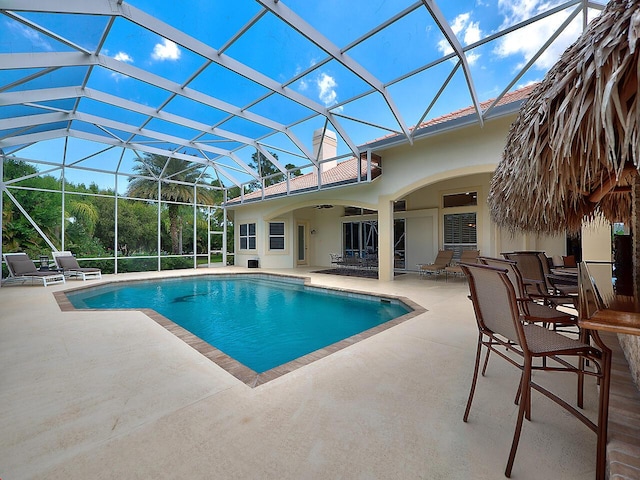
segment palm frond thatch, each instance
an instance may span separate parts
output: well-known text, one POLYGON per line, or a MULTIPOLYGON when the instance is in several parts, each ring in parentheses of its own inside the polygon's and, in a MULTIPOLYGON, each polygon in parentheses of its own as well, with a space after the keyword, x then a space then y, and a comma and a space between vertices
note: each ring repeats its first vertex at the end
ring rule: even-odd
POLYGON ((489 197, 492 218, 499 224, 514 231, 530 231, 542 233, 579 232, 583 219, 590 220, 602 214, 610 221, 629 221, 631 214, 631 197, 630 188, 638 171, 640 152, 639 70, 640 0, 612 0, 599 17, 593 20, 583 34, 562 56, 524 104, 508 135, 503 157, 492 179, 489 197))

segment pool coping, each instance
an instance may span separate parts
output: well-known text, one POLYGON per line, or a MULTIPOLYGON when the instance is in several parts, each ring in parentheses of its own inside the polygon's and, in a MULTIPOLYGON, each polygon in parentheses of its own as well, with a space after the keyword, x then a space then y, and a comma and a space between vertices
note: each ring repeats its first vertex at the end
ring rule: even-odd
MULTIPOLYGON (((334 291, 360 297, 371 297, 399 302, 410 308, 410 312, 364 331, 356 334, 261 373, 256 372, 152 309, 90 309, 94 311, 140 311, 176 337, 251 388, 258 387, 300 368, 406 321, 428 310, 406 297, 399 296, 375 294, 363 291, 327 286, 312 285, 310 277, 268 273, 237 272, 235 273, 212 273, 189 275, 189 277, 212 276, 224 277, 245 276, 279 280, 288 279, 309 288, 334 291)), ((114 280, 53 292, 61 312, 80 311, 86 312, 86 309, 76 309, 68 299, 67 293, 96 288, 111 284, 148 282, 154 280, 167 280, 188 277, 180 276, 172 276, 159 279, 132 279, 114 280)))

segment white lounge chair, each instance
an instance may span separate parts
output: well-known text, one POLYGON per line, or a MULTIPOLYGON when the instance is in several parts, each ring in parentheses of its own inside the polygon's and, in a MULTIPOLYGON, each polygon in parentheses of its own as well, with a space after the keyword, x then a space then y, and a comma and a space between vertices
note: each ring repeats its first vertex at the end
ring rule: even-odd
POLYGON ((65 278, 63 274, 56 271, 40 271, 26 253, 7 253, 3 255, 9 274, 7 281, 22 281, 22 283, 29 281, 32 283, 36 282, 42 282, 43 286, 58 283, 65 283, 65 278))
POLYGON ((101 271, 99 268, 87 267, 80 267, 77 260, 70 251, 58 251, 56 252, 52 252, 53 259, 58 269, 62 270, 65 276, 70 277, 78 277, 85 281, 88 279, 101 279, 101 271))

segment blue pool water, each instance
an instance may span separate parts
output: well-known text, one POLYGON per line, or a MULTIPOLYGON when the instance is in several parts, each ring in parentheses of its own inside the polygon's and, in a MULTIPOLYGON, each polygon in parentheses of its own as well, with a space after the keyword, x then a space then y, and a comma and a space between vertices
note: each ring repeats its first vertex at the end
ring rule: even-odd
POLYGON ((405 314, 411 310, 397 301, 390 302, 373 297, 355 297, 324 289, 310 288, 298 283, 253 277, 204 276, 199 277, 107 285, 77 292, 67 292, 70 302, 78 309, 151 308, 256 372, 260 373, 405 314))

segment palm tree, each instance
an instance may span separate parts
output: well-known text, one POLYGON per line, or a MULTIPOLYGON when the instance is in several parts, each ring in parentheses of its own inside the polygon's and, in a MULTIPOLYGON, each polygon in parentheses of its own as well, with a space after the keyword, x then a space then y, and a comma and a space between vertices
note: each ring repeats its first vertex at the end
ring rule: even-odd
POLYGON ((99 219, 99 215, 98 208, 93 204, 89 202, 74 199, 68 202, 64 218, 73 223, 78 221, 82 223, 83 229, 87 235, 92 236, 94 235, 96 225, 99 219))
POLYGON ((154 154, 144 154, 143 158, 138 159, 136 164, 133 168, 134 172, 147 178, 135 177, 130 177, 127 195, 133 197, 152 199, 157 199, 158 191, 158 181, 161 181, 161 200, 167 202, 167 211, 169 217, 172 254, 179 254, 179 204, 170 202, 177 202, 190 203, 196 201, 198 203, 209 204, 213 203, 213 196, 208 189, 196 189, 198 198, 194 198, 194 183, 207 179, 210 176, 202 171, 202 167, 188 161, 154 154), (149 178, 150 174, 158 180, 149 178))

